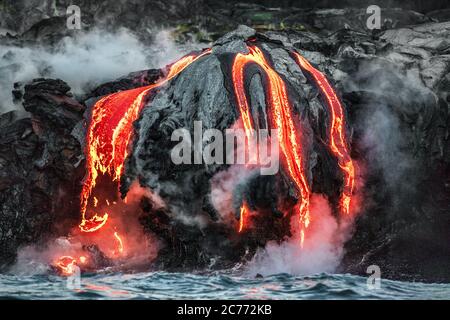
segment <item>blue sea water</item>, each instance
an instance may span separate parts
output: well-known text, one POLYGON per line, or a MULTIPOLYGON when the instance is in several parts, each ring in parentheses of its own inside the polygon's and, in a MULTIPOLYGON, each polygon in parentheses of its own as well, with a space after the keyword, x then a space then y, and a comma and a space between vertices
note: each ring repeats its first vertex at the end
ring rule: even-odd
POLYGON ((258 279, 235 276, 219 273, 200 275, 181 273, 154 272, 150 273, 126 274, 107 274, 85 275, 81 276, 81 286, 75 289, 67 287, 67 279, 52 275, 19 276, 15 275, 0 275, 0 298, 17 299, 450 299, 450 284, 430 284, 381 280, 381 285, 379 289, 369 289, 366 278, 347 274, 321 274, 309 276, 293 276, 286 274, 280 274, 258 279))

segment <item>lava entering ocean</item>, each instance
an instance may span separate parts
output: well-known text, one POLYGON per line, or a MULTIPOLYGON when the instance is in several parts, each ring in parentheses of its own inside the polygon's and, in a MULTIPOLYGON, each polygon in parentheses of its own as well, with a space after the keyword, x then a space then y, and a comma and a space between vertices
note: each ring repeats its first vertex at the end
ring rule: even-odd
MULTIPOLYGON (((86 139, 86 175, 81 194, 81 221, 78 228, 81 234, 92 234, 98 237, 99 231, 106 230, 104 234, 115 247, 109 251, 111 259, 126 257, 128 238, 112 221, 111 210, 118 203, 104 195, 104 184, 113 185, 118 195, 118 189, 133 132, 133 122, 137 120, 150 93, 163 85, 176 76, 192 63, 202 57, 211 53, 209 49, 197 55, 192 54, 184 57, 170 66, 166 76, 154 84, 111 94, 102 98, 93 106, 86 139)), ((247 135, 247 140, 251 140, 250 136, 260 122, 253 118, 245 86, 246 67, 254 64, 260 71, 265 80, 265 96, 267 107, 269 129, 276 129, 284 171, 298 194, 298 201, 289 209, 297 215, 299 244, 303 248, 309 225, 315 218, 309 208, 312 194, 308 170, 308 148, 304 140, 304 129, 299 117, 295 112, 285 81, 275 69, 265 53, 253 42, 247 46, 248 54, 239 53, 234 56, 231 73, 235 98, 241 121, 247 135)), ((343 216, 349 215, 354 183, 355 169, 350 155, 346 138, 344 110, 336 94, 324 75, 313 66, 297 52, 292 52, 293 57, 302 70, 312 78, 323 96, 327 106, 331 125, 327 145, 335 157, 344 175, 343 189, 340 199, 340 210, 343 216)), ((66 255, 61 257, 54 263, 63 275, 72 274, 75 265, 85 264, 87 258, 80 252, 77 257, 66 255)), ((237 233, 246 232, 253 210, 244 199, 241 205, 237 233)))
MULTIPOLYGON (((249 54, 236 54, 233 66, 232 75, 235 94, 243 125, 247 133, 254 128, 254 123, 247 98, 244 83, 244 68, 251 63, 258 65, 267 78, 267 103, 270 109, 271 119, 271 126, 278 129, 279 141, 287 173, 295 185, 300 195, 300 201, 295 207, 298 216, 301 247, 304 243, 305 233, 311 221, 309 206, 311 193, 305 168, 306 150, 302 147, 301 134, 301 128, 295 123, 292 108, 284 81, 266 59, 263 52, 256 46, 248 46, 249 54)), ((336 94, 324 75, 316 69, 298 53, 294 52, 296 60, 302 69, 310 73, 325 97, 331 115, 330 138, 329 147, 337 158, 340 167, 343 171, 345 176, 344 188, 340 203, 341 209, 344 214, 350 214, 350 203, 354 185, 354 167, 347 146, 345 138, 345 121, 342 107, 336 94)), ((241 217, 239 227, 239 232, 243 231, 245 220, 243 216, 248 210, 247 205, 244 203, 241 209, 241 217)))
MULTIPOLYGON (((203 56, 209 54, 211 50, 206 50, 200 54, 191 54, 170 65, 166 76, 155 84, 115 93, 105 96, 93 105, 91 119, 87 136, 86 167, 87 173, 81 195, 81 222, 78 228, 85 233, 96 232, 106 225, 110 214, 106 212, 102 215, 92 212, 90 219, 86 215, 89 205, 93 211, 102 205, 101 200, 109 207, 111 202, 106 198, 91 197, 97 184, 97 180, 101 175, 109 177, 110 182, 116 182, 118 188, 132 133, 132 124, 138 117, 145 103, 145 99, 151 91, 164 85, 193 62, 203 56)), ((65 256, 58 259, 55 265, 65 275, 73 273, 73 265, 77 264, 77 260, 71 257, 71 261, 65 256)), ((124 251, 124 241, 116 230, 113 234, 117 246, 113 256, 121 255, 124 251)))

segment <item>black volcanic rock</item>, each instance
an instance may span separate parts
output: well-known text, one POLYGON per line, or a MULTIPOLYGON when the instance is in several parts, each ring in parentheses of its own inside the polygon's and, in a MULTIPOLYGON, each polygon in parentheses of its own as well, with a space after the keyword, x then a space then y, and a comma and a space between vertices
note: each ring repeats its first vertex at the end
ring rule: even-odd
POLYGON ((158 69, 148 69, 150 70, 145 70, 131 73, 123 77, 107 83, 105 83, 92 90, 84 99, 85 100, 109 94, 120 91, 127 90, 139 87, 148 85, 154 83, 159 79, 163 77, 162 70, 158 69))
MULTIPOLYGON (((67 28, 67 8, 71 5, 78 5, 81 10, 81 23, 83 31, 95 27, 111 31, 124 27, 135 32, 142 40, 152 40, 152 28, 169 27, 179 41, 184 42, 191 40, 202 42, 208 42, 219 39, 225 32, 230 32, 243 23, 259 31, 310 31, 328 34, 344 28, 367 32, 366 21, 369 16, 366 11, 368 4, 362 4, 357 1, 341 3, 320 4, 316 1, 305 2, 279 1, 265 5, 254 1, 225 2, 216 0, 146 0, 142 1, 111 0, 93 1, 79 0, 74 1, 64 0, 56 2, 48 0, 18 1, 5 0, 0 15, 0 27, 12 33, 0 39, 6 42, 15 43, 22 41, 54 44, 65 36, 74 36, 80 30, 71 30, 67 28), (321 9, 310 9, 316 6, 321 9)), ((427 5, 418 0, 407 4, 388 1, 377 3, 381 8, 381 29, 400 28, 435 21, 448 21, 447 10, 429 11, 446 8, 444 0, 439 3, 427 5)))
POLYGON ((86 108, 73 98, 69 92, 70 88, 63 80, 43 79, 35 79, 33 82, 25 86, 24 102, 23 103, 24 109, 32 114, 34 119, 52 128, 63 128, 70 131, 80 120, 85 109, 86 108))
POLYGON ((19 247, 34 243, 41 243, 53 236, 66 234, 72 223, 76 223, 79 214, 78 197, 80 190, 80 182, 84 174, 82 153, 79 142, 71 134, 73 127, 82 120, 83 106, 69 95, 70 88, 62 80, 38 79, 25 86, 24 105, 32 117, 26 118, 18 118, 13 111, 0 116, 0 237, 0 267, 3 268, 13 261, 19 247), (66 225, 61 223, 67 221, 66 225))
POLYGON ((114 28, 117 21, 121 21, 121 25, 137 31, 143 31, 156 25, 161 25, 168 21, 175 21, 196 15, 196 1, 188 0, 174 0, 164 1, 154 0, 138 1, 118 0, 106 0, 94 2, 83 0, 63 0, 56 3, 48 0, 18 1, 5 0, 2 5, 0 13, 0 27, 24 36, 28 40, 36 39, 45 40, 51 39, 58 34, 70 34, 71 30, 66 27, 67 17, 67 8, 72 5, 77 5, 81 10, 81 17, 83 28, 95 24, 100 25, 105 28, 114 28))

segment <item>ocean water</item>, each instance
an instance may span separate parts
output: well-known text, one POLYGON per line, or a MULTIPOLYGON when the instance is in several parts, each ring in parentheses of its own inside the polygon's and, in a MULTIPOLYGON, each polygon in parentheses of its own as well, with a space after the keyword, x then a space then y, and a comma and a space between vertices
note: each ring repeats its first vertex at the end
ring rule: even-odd
POLYGON ((133 274, 108 274, 82 275, 79 287, 68 286, 67 279, 52 275, 19 276, 15 275, 0 275, 0 298, 17 299, 450 299, 450 284, 429 284, 381 280, 381 285, 379 289, 369 289, 367 285, 367 278, 344 274, 321 274, 309 276, 293 276, 286 274, 280 274, 257 279, 230 275, 223 273, 217 273, 206 275, 200 275, 181 273, 153 272, 133 274))

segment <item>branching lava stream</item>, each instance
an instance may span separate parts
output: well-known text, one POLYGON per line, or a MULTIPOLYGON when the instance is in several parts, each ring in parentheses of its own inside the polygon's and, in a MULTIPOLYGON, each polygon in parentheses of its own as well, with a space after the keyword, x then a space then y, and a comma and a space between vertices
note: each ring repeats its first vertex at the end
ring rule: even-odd
MULTIPOLYGON (((154 84, 129 90, 113 93, 102 98, 93 105, 90 124, 87 132, 86 168, 87 172, 81 194, 81 222, 79 226, 80 231, 86 233, 98 232, 107 223, 109 216, 108 212, 97 213, 97 208, 111 205, 109 200, 93 196, 92 193, 97 184, 98 178, 105 175, 119 186, 121 176, 133 130, 133 122, 137 119, 145 104, 146 97, 152 90, 162 86, 176 76, 194 61, 210 53, 210 49, 198 55, 191 54, 184 57, 170 66, 167 75, 162 79, 154 84)), ((62 256, 54 264, 63 275, 73 274, 73 266, 79 262, 74 257, 62 256)), ((113 241, 117 244, 114 253, 114 258, 122 255, 124 251, 124 238, 115 230, 113 241)))

